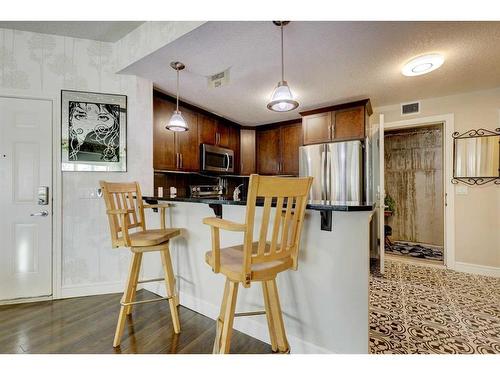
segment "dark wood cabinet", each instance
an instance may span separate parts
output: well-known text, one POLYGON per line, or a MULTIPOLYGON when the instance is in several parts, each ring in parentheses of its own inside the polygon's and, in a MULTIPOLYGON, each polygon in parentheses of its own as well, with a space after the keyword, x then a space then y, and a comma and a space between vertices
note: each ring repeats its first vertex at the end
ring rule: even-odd
POLYGON ((249 175, 256 172, 256 131, 253 129, 240 129, 240 175, 249 175))
POLYGON ((309 144, 322 143, 327 142, 331 140, 332 128, 332 117, 331 112, 323 112, 323 113, 308 115, 310 116, 304 116, 302 120, 304 144, 309 144))
POLYGON ((229 126, 228 129, 228 140, 227 147, 234 151, 234 174, 240 174, 240 159, 241 155, 240 146, 240 131, 239 127, 229 126))
POLYGON ((335 141, 364 139, 369 117, 373 113, 369 98, 355 102, 342 104, 304 112, 302 112, 303 141, 305 145, 335 141))
POLYGON ((333 121, 333 139, 336 140, 363 139, 365 135, 365 110, 363 106, 352 108, 339 110, 332 113, 333 121))
POLYGON ((231 148, 230 147, 230 129, 231 127, 227 124, 221 121, 218 121, 217 126, 216 138, 216 142, 215 144, 221 147, 231 148))
POLYGON ((174 132, 164 129, 175 109, 175 102, 169 97, 164 94, 155 91, 153 98, 153 116, 154 120, 153 141, 153 166, 155 170, 196 172, 200 170, 200 144, 209 144, 232 149, 234 153, 235 174, 239 173, 240 163, 240 130, 238 125, 229 121, 185 103, 181 104, 179 108, 190 129, 185 132, 174 132))
POLYGON ((281 163, 280 174, 291 175, 299 175, 299 147, 303 145, 302 124, 300 121, 294 124, 286 125, 280 127, 281 134, 280 137, 281 159, 281 163))
POLYGON ((230 148, 233 143, 232 136, 234 137, 233 133, 235 127, 228 124, 221 120, 216 119, 199 113, 199 144, 205 144, 216 145, 222 147, 230 148))
POLYGON ((257 158, 257 171, 259 174, 270 175, 274 175, 279 174, 281 161, 280 140, 280 128, 278 127, 263 130, 257 129, 256 139, 257 151, 256 150, 257 158))
POLYGON ((217 125, 217 121, 213 118, 201 114, 198 116, 199 120, 199 144, 206 144, 215 145, 216 143, 217 125))
POLYGON ((257 171, 259 174, 276 175, 299 175, 299 148, 302 144, 302 124, 300 121, 296 123, 288 123, 284 125, 274 125, 269 128, 266 127, 262 129, 257 128, 257 153, 257 171))
POLYGON ((153 102, 153 166, 155 170, 168 170, 177 169, 177 156, 175 134, 165 128, 167 122, 170 118, 175 110, 175 106, 173 103, 154 97, 153 102))
POLYGON ((189 131, 175 133, 177 150, 179 159, 179 165, 177 169, 185 171, 199 171, 199 154, 198 131, 198 117, 196 113, 187 109, 180 107, 180 110, 189 127, 189 131))
POLYGON ((185 132, 173 132, 166 129, 165 126, 175 110, 175 104, 154 96, 153 101, 153 117, 154 121, 153 140, 153 168, 156 170, 172 170, 195 171, 199 170, 198 127, 198 118, 197 114, 185 108, 180 107, 183 116, 189 126, 189 130, 185 132))

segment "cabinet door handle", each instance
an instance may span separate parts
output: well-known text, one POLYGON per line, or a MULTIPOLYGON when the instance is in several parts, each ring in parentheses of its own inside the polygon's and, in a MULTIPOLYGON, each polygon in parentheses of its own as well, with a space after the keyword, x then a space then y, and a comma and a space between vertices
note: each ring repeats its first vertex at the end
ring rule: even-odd
POLYGON ((183 155, 182 153, 178 154, 180 155, 180 167, 182 170, 183 166, 183 155))
POLYGON ((176 168, 179 168, 179 153, 176 153, 176 168))

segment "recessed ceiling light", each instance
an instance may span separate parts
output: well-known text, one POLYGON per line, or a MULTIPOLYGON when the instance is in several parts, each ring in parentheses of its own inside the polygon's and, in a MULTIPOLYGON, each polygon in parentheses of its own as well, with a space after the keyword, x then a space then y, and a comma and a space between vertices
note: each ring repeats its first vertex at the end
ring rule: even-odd
POLYGON ((428 54, 430 55, 425 55, 414 58, 407 62, 401 71, 403 75, 408 76, 415 76, 425 74, 437 69, 444 63, 444 57, 439 54, 428 54))

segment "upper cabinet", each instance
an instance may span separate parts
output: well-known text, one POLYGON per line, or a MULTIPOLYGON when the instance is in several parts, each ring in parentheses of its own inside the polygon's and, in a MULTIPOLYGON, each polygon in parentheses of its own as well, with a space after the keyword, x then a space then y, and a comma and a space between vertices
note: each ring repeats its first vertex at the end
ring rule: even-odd
POLYGON ((303 144, 302 135, 302 125, 299 119, 299 122, 262 128, 262 129, 257 128, 257 153, 257 171, 259 174, 272 175, 299 175, 299 147, 303 144))
POLYGON ((153 166, 155 170, 170 170, 197 171, 199 167, 198 132, 198 115, 191 110, 180 107, 181 112, 189 127, 189 130, 185 132, 173 132, 166 129, 165 126, 175 110, 175 104, 157 97, 153 97, 153 120, 154 124, 153 135, 153 166))
POLYGON ((154 120, 153 141, 153 166, 155 170, 178 171, 196 172, 200 170, 200 144, 209 144, 232 149, 234 153, 235 173, 239 173, 240 159, 240 130, 238 125, 189 105, 180 105, 180 110, 189 127, 187 132, 172 132, 164 128, 175 110, 175 103, 164 95, 155 91, 153 98, 153 116, 154 120))
POLYGON ((305 145, 335 141, 353 140, 365 138, 365 130, 368 125, 368 119, 372 112, 370 101, 371 100, 368 99, 355 102, 342 104, 305 112, 301 112, 302 117, 303 141, 305 145))
POLYGON ((293 124, 281 126, 280 130, 281 134, 280 142, 281 154, 281 174, 290 175, 299 175, 299 148, 303 143, 302 124, 300 121, 293 124))
POLYGON ((248 175, 256 173, 256 131, 253 129, 240 129, 240 175, 248 175))
POLYGON ((174 132, 166 130, 165 125, 168 120, 172 115, 175 109, 175 104, 155 97, 153 97, 153 166, 155 170, 170 170, 177 169, 178 165, 178 155, 176 151, 176 141, 174 132))
POLYGON ((200 144, 205 144, 216 145, 221 147, 232 148, 229 146, 234 145, 234 141, 235 135, 233 131, 235 127, 224 122, 224 121, 213 118, 203 114, 198 114, 199 118, 199 140, 200 144))

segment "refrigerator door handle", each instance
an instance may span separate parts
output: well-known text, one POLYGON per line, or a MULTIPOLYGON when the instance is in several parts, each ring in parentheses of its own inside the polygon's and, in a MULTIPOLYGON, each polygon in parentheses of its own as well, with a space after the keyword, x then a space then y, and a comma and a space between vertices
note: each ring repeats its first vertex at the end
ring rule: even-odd
POLYGON ((325 143, 325 145, 322 145, 321 158, 321 166, 322 164, 321 172, 322 170, 321 177, 322 181, 321 182, 321 199, 323 200, 327 200, 328 198, 328 176, 329 172, 327 168, 328 164, 327 165, 328 157, 328 147, 325 143))

